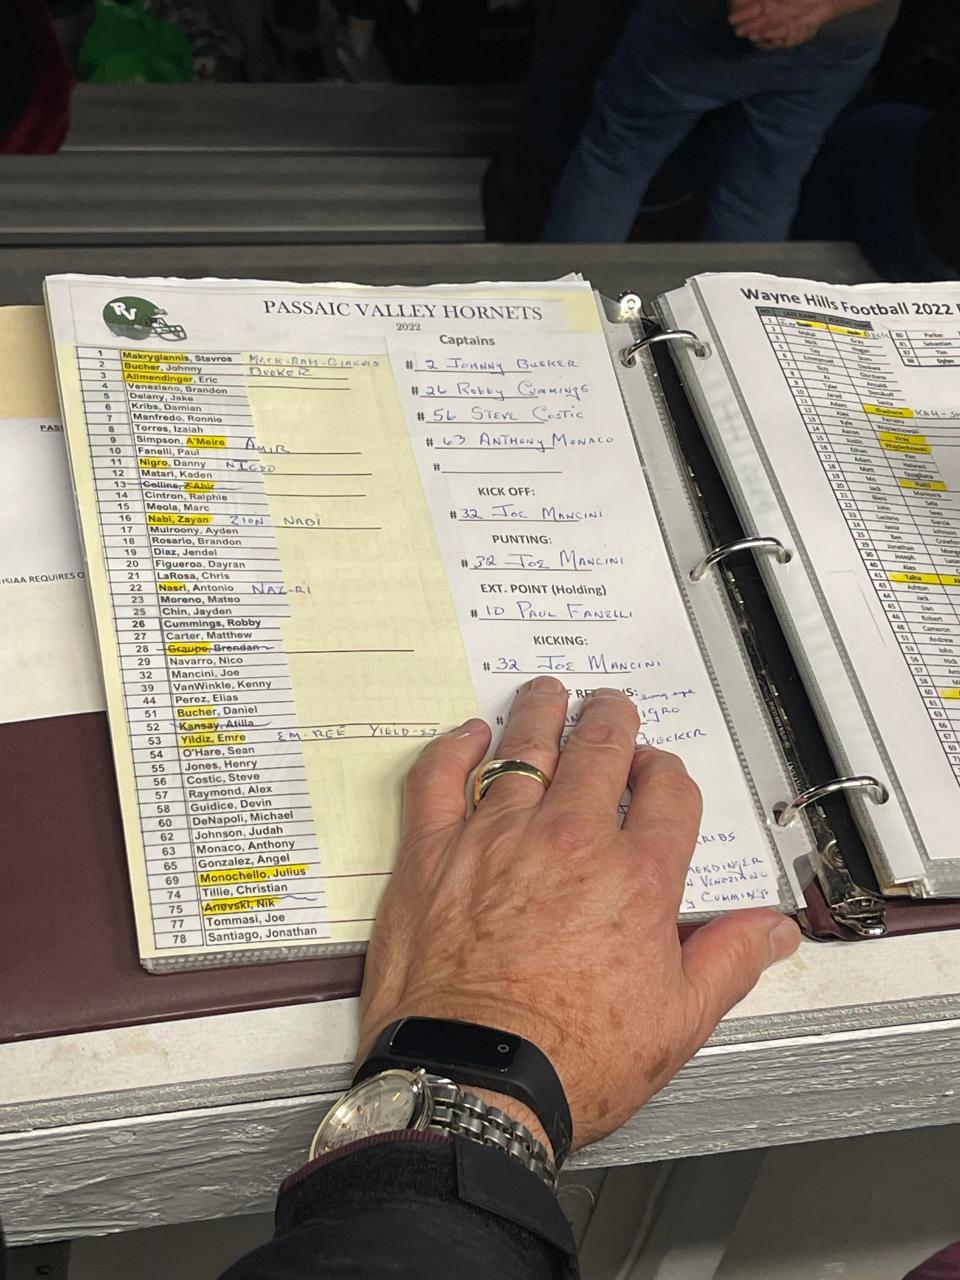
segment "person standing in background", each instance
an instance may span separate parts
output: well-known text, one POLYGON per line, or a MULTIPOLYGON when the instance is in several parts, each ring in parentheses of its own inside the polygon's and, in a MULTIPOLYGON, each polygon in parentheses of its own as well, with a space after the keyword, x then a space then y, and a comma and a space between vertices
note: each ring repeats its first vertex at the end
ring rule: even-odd
POLYGON ((649 183, 665 159, 708 111, 728 107, 718 174, 709 196, 700 238, 721 241, 778 241, 787 239, 803 179, 831 122, 855 95, 880 56, 887 33, 896 17, 898 0, 668 0, 637 0, 620 40, 596 85, 593 109, 559 180, 541 239, 554 242, 621 242, 626 240, 649 183))
POLYGON ((534 39, 517 125, 517 136, 501 143, 484 176, 482 193, 487 240, 525 242, 539 239, 554 188, 590 110, 593 84, 621 34, 633 0, 593 0, 589 22, 584 22, 582 0, 538 0, 535 6, 534 39))

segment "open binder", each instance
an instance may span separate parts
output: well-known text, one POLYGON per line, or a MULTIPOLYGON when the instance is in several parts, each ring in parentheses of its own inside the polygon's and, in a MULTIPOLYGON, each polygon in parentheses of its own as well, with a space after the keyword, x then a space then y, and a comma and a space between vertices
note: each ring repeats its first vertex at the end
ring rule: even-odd
MULTIPOLYGON (((798 623, 796 582, 817 578, 809 557, 798 551, 805 532, 787 520, 761 522, 762 499, 756 494, 761 467, 746 447, 762 436, 763 428, 748 412, 749 390, 740 385, 724 347, 724 322, 713 322, 696 281, 644 308, 638 295, 628 292, 606 307, 612 351, 624 372, 619 377, 676 572, 706 652, 710 654, 735 732, 755 777, 773 829, 804 828, 809 845, 786 870, 798 893, 797 916, 806 933, 815 938, 866 939, 892 934, 956 927, 960 921, 960 860, 942 847, 935 858, 920 849, 913 879, 903 873, 903 847, 890 846, 892 823, 878 830, 878 815, 901 818, 899 834, 908 843, 917 835, 909 807, 867 705, 856 708, 878 750, 862 759, 844 731, 844 720, 859 692, 856 688, 840 709, 830 703, 839 692, 829 658, 849 669, 850 657, 830 618, 809 612, 798 623), (739 652, 781 768, 779 796, 767 790, 753 763, 757 746, 746 731, 751 715, 749 704, 715 660, 732 646, 739 652), (823 643, 811 654, 809 641, 818 631, 823 643), (655 438, 650 424, 657 422, 663 433, 655 438), (733 418, 747 421, 738 435, 733 418)), ((794 324, 824 326, 831 317, 800 310, 794 324)), ((908 453, 921 439, 914 426, 908 442, 894 446, 908 453)), ((855 296, 863 290, 833 290, 837 296, 855 296)), ((742 280, 796 285, 760 277, 742 280)), ((774 484, 764 498, 780 497, 774 484)))
MULTIPOLYGON (((703 664, 701 697, 716 697, 716 742, 713 791, 745 787, 751 833, 732 853, 721 835, 707 835, 694 860, 718 910, 759 900, 793 913, 814 938, 852 940, 960 926, 960 864, 951 834, 960 822, 956 764, 960 733, 960 652, 954 660, 953 594, 960 596, 960 510, 954 512, 953 432, 960 413, 960 290, 954 285, 839 287, 753 276, 709 276, 644 306, 634 292, 606 300, 576 281, 577 332, 589 333, 597 388, 604 380, 609 429, 623 402, 630 423, 616 423, 632 501, 645 482, 654 511, 636 523, 656 549, 662 603, 703 664), (859 500, 844 494, 844 467, 865 475, 886 466, 876 506, 890 540, 882 545, 859 500), (918 547, 897 530, 923 519, 933 563, 910 558, 918 547), (854 442, 849 464, 823 424, 831 413, 854 442), (735 854, 747 842, 763 892, 751 898, 749 863, 735 854), (813 374, 805 375, 790 344, 813 349, 813 374), (907 634, 913 626, 931 636, 933 656, 907 634), (853 356, 826 352, 847 343, 853 356)), ((13 896, 28 902, 41 866, 49 886, 42 932, 28 912, 14 913, 9 980, 21 993, 0 1028, 3 1040, 352 994, 360 988, 359 936, 311 957, 260 953, 261 963, 148 976, 130 908, 128 812, 121 818, 106 718, 97 712, 0 724, 12 817, 22 856, 12 862, 13 896)), ((273 296, 285 287, 258 282, 108 281, 82 277, 83 287, 161 298, 190 330, 208 298, 273 296)), ((25 315, 9 320, 25 341, 7 376, 8 416, 55 415, 49 356, 37 315, 27 334, 25 315)), ((656 631, 656 587, 629 600, 648 630, 656 631)), ((556 285, 485 286, 530 298, 551 297, 556 285)), ((645 737, 675 750, 647 701, 645 737)), ((705 914, 700 884, 680 919, 684 929, 705 914)), ((177 347, 162 338, 145 340, 158 361, 177 347)), ((589 408, 581 430, 598 432, 605 417, 589 408)), ((105 343, 98 307, 85 324, 105 343)), ((302 294, 353 286, 288 286, 302 294)), ((136 383, 146 363, 136 357, 127 372, 136 383)), ((440 469, 427 453, 423 477, 440 469)))

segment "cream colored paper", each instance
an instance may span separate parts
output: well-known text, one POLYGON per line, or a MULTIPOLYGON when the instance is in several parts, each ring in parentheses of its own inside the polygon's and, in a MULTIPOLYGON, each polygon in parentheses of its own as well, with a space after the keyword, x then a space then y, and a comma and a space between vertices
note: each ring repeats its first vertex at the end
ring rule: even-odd
POLYGON ((344 389, 329 396, 319 392, 305 414, 305 392, 266 380, 251 382, 248 392, 262 449, 287 448, 289 454, 262 453, 261 463, 277 468, 264 478, 271 514, 280 529, 277 543, 292 613, 284 626, 332 923, 332 943, 366 937, 388 874, 398 837, 402 779, 424 740, 477 712, 460 632, 388 363, 379 366, 345 371, 344 389), (285 519, 309 519, 318 509, 329 513, 341 531, 298 525, 282 531, 285 519), (370 736, 369 725, 379 726, 380 736, 370 736), (347 442, 351 452, 337 457, 347 442))
POLYGON ((44 313, 41 307, 0 308, 0 617, 0 721, 15 721, 102 710, 105 703, 93 633, 84 570, 44 313))

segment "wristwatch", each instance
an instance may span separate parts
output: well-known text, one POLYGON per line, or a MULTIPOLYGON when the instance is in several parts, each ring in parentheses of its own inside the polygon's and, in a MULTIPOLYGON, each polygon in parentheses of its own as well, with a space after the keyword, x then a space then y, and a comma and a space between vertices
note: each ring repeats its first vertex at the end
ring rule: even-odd
POLYGON ((308 1153, 310 1161, 365 1137, 402 1130, 429 1131, 460 1136, 502 1152, 536 1173, 550 1190, 556 1189, 557 1168, 542 1144, 523 1125, 446 1078, 435 1076, 421 1069, 413 1071, 393 1068, 374 1074, 356 1084, 335 1103, 316 1131, 308 1153))
POLYGON ((453 1133, 501 1150, 522 1162, 552 1187, 572 1141, 572 1121, 562 1085, 549 1059, 536 1046, 517 1035, 481 1025, 451 1020, 412 1017, 390 1024, 380 1034, 354 1075, 353 1086, 333 1107, 317 1131, 311 1147, 311 1159, 362 1137, 404 1129, 453 1133), (553 1147, 553 1159, 523 1125, 464 1089, 463 1085, 479 1087, 519 1099, 538 1117, 553 1147))

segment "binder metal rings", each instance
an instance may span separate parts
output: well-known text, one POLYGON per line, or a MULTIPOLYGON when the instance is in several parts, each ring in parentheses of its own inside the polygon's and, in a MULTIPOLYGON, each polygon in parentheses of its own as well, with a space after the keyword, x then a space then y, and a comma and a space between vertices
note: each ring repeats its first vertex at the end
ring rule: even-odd
POLYGON ((783 827, 791 824, 805 807, 831 795, 847 791, 862 791, 877 804, 883 804, 887 802, 889 795, 887 788, 874 777, 867 775, 859 775, 834 779, 810 788, 800 793, 787 803, 775 807, 774 814, 777 825, 783 827))
POLYGON ((634 366, 637 353, 654 344, 661 343, 678 342, 691 346, 696 356, 703 358, 710 354, 710 347, 701 340, 697 334, 690 330, 678 329, 653 334, 639 339, 628 347, 623 348, 620 352, 620 359, 622 364, 627 367, 634 366))
POLYGON ((690 570, 689 577, 692 582, 699 582, 713 566, 733 554, 747 550, 762 550, 773 553, 780 564, 790 563, 793 553, 774 537, 746 537, 717 547, 712 550, 690 570))

